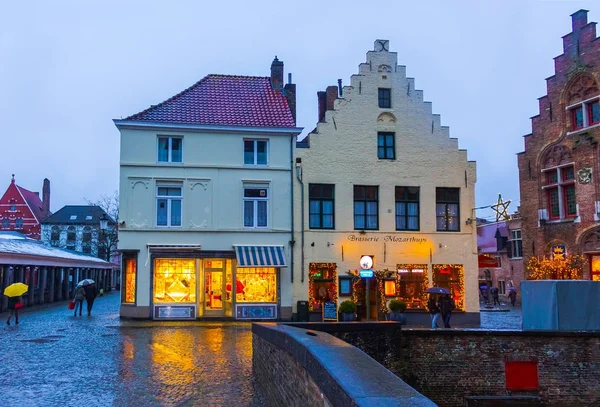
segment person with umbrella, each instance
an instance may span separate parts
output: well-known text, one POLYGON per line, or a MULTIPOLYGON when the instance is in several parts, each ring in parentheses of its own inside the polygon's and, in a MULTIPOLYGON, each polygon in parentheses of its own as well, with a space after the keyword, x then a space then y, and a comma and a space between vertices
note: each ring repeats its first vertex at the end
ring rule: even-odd
POLYGON ((75 302, 74 312, 74 316, 77 316, 77 310, 79 307, 79 316, 82 316, 83 301, 85 298, 85 289, 83 285, 77 285, 75 289, 74 297, 73 301, 75 302))
POLYGON ((7 320, 7 325, 10 325, 10 322, 13 315, 15 316, 15 324, 19 325, 19 318, 18 311, 23 305, 21 301, 21 296, 28 291, 28 285, 21 283, 15 283, 6 287, 4 291, 4 295, 8 297, 8 309, 11 311, 7 320))
POLYGON ((87 304, 87 310, 88 316, 90 316, 94 301, 97 295, 97 289, 94 280, 90 279, 86 279, 77 284, 82 284, 85 291, 85 296, 87 304))

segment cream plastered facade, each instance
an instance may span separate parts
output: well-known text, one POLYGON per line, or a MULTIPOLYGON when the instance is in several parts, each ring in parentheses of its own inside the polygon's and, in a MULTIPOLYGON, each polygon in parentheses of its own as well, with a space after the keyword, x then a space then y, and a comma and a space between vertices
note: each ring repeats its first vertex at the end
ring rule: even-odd
MULTIPOLYGON (((295 212, 296 239, 295 261, 299 276, 295 278, 293 288, 294 308, 296 312, 296 301, 308 299, 308 268, 310 262, 332 262, 337 264, 338 276, 347 275, 347 271, 360 269, 359 262, 361 255, 375 255, 375 270, 395 270, 397 264, 428 264, 430 286, 432 279, 432 264, 463 264, 465 269, 465 307, 467 312, 479 312, 477 277, 478 273, 476 231, 473 212, 476 175, 476 163, 468 160, 466 151, 458 148, 458 139, 449 137, 449 128, 441 125, 440 115, 432 114, 432 103, 423 101, 423 91, 415 89, 414 78, 406 78, 406 67, 397 64, 397 52, 389 52, 389 41, 377 40, 374 51, 368 51, 366 62, 359 65, 359 73, 352 76, 350 86, 344 86, 342 94, 335 101, 333 110, 327 110, 325 117, 309 135, 309 148, 297 148, 296 156, 302 160, 297 165, 304 187, 304 223, 302 227, 300 210, 295 212), (335 230, 309 229, 309 188, 310 183, 335 185, 335 230), (353 185, 379 185, 379 230, 362 233, 354 229, 353 185), (420 186, 420 231, 404 231, 395 230, 395 186, 420 186), (460 188, 460 232, 436 232, 436 187, 460 188), (396 160, 377 159, 377 131, 395 132, 396 160), (378 108, 378 88, 392 88, 391 109, 378 108), (304 229, 304 248, 301 247, 301 229, 304 229)), ((301 184, 296 178, 295 187, 295 208, 301 208, 301 184)), ((340 302, 350 297, 339 297, 340 302)))
MULTIPOLYGON (((121 315, 145 318, 150 317, 152 302, 152 277, 149 245, 199 245, 201 251, 225 251, 233 253, 235 245, 276 245, 284 247, 287 267, 279 269, 279 287, 278 304, 282 313, 291 313, 292 293, 290 272, 291 208, 291 183, 292 153, 297 135, 301 130, 290 129, 230 128, 156 125, 115 120, 121 134, 120 155, 120 201, 119 250, 126 252, 139 250, 137 261, 136 304, 121 307, 121 315), (182 226, 166 227, 157 225, 157 185, 167 183, 182 186, 182 226), (268 228, 245 228, 243 221, 243 186, 268 187, 268 228), (157 140, 159 136, 182 137, 182 163, 157 163, 157 140), (244 143, 246 139, 268 140, 268 165, 244 165, 244 143)), ((202 300, 202 276, 198 276, 197 300, 200 307, 202 300)))

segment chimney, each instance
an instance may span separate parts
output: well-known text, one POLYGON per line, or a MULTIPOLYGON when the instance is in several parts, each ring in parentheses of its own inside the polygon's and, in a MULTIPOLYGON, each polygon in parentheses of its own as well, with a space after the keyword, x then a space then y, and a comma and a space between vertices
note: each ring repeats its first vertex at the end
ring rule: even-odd
POLYGON ((43 195, 42 206, 43 216, 45 217, 49 216, 50 212, 50 182, 46 177, 43 182, 43 186, 42 197, 43 195))
POLYGON ((292 84, 292 76, 290 72, 288 75, 288 84, 285 85, 284 89, 284 93, 286 98, 295 124, 296 122, 296 84, 292 84))
POLYGON ((341 96, 342 98, 343 94, 342 79, 338 79, 338 94, 340 98, 341 96))
POLYGON ((276 55, 271 65, 271 85, 272 89, 276 89, 280 90, 283 89, 283 82, 284 66, 283 62, 278 60, 276 55))
POLYGON ((587 25, 587 16, 588 10, 580 9, 580 10, 576 12, 571 15, 572 19, 572 27, 573 31, 579 30, 580 29, 586 25, 587 25))
POLYGON ((318 103, 318 122, 324 122, 325 118, 326 106, 326 92, 324 91, 319 91, 318 93, 317 91, 318 103))
POLYGON ((334 102, 337 98, 338 92, 338 87, 336 86, 328 86, 326 90, 327 108, 327 110, 334 110, 334 102))

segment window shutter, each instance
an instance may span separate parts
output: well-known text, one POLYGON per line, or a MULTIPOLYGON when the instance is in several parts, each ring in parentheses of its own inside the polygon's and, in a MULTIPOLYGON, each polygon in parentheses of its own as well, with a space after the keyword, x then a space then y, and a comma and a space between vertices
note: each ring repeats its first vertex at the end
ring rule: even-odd
POLYGON ((512 241, 508 240, 506 243, 506 247, 507 255, 508 258, 512 258, 512 241))

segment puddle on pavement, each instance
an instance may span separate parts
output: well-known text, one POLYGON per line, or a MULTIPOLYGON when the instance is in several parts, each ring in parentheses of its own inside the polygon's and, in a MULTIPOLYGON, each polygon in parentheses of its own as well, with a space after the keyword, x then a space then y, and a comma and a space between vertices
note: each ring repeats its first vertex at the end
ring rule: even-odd
POLYGON ((42 343, 46 343, 57 342, 57 340, 53 339, 47 339, 42 338, 38 339, 22 340, 19 341, 24 342, 42 343))

